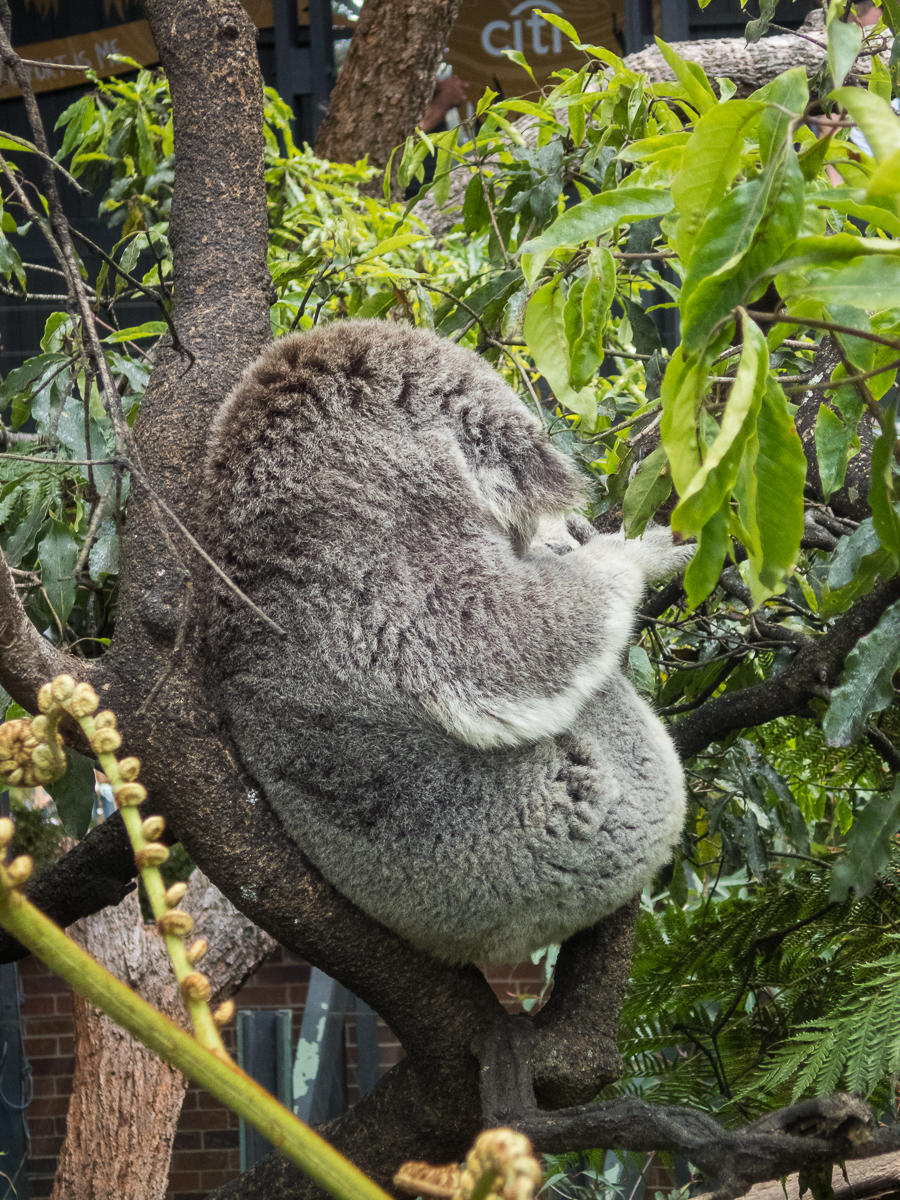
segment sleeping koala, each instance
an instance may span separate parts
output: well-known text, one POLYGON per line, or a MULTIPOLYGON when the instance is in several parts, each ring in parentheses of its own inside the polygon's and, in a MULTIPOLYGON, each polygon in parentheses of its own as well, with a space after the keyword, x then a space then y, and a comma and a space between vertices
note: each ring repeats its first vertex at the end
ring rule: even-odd
POLYGON ((418 328, 378 321, 341 321, 274 344, 254 363, 216 416, 209 443, 205 521, 208 549, 234 582, 288 632, 281 640, 221 581, 213 581, 205 622, 208 651, 220 704, 246 766, 297 843, 328 880, 369 915, 436 957, 459 962, 516 961, 591 924, 632 897, 669 858, 684 821, 684 788, 680 763, 662 724, 619 671, 644 584, 682 568, 692 552, 655 526, 640 541, 600 535, 571 512, 585 501, 576 471, 502 379, 475 354, 418 328))

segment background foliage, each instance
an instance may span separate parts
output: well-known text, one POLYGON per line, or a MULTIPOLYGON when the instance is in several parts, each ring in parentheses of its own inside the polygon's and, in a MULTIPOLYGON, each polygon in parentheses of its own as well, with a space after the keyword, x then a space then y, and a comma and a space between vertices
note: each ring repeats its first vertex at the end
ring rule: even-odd
MULTIPOLYGON (((400 183, 414 194, 406 203, 373 193, 368 166, 324 163, 293 143, 287 105, 268 92, 266 143, 274 335, 349 316, 411 321, 478 350, 501 371, 591 484, 591 516, 602 525, 621 511, 628 536, 638 536, 654 516, 699 541, 698 552, 671 607, 643 622, 628 664, 634 683, 674 722, 709 700, 779 675, 806 639, 817 639, 900 564, 894 381, 900 355, 900 128, 889 104, 891 77, 875 57, 863 87, 841 87, 860 46, 836 0, 828 11, 829 71, 817 94, 798 68, 744 100, 663 45, 678 82, 653 85, 604 48, 583 45, 564 19, 545 13, 585 54, 581 71, 562 71, 553 90, 504 101, 487 91, 469 127, 414 138, 398 151, 400 183), (842 487, 865 413, 876 425, 867 519, 840 522, 805 495, 806 459, 793 420, 801 398, 822 397, 813 446, 825 501, 842 487), (820 140, 810 125, 822 97, 839 101, 866 132, 874 156, 854 157, 844 129, 820 140), (810 510, 832 518, 830 548, 801 544, 810 510), (838 363, 816 379, 818 356, 830 345, 838 363)), ((853 651, 839 688, 803 715, 744 731, 688 763, 691 815, 674 864, 646 896, 626 1019, 629 1072, 618 1088, 706 1107, 736 1121, 799 1097, 848 1086, 890 1109, 900 1058, 900 976, 894 963, 900 903, 900 799, 880 748, 900 737, 894 682, 900 662, 897 605, 853 651)), ((36 436, 0 457, 0 540, 37 627, 88 658, 102 654, 115 620, 118 538, 127 514, 128 487, 77 326, 63 305, 48 321, 40 353, 1 382, 0 401, 7 437, 36 436)), ((101 82, 62 115, 60 163, 95 193, 119 240, 109 261, 84 252, 109 359, 133 423, 160 337, 170 336, 171 262, 166 233, 173 180, 171 103, 161 75, 139 70, 134 77, 101 82), (115 305, 139 294, 158 301, 159 317, 136 328, 119 328, 115 305)), ((34 286, 15 246, 28 217, 7 187, 0 236, 0 271, 12 291, 34 286)), ((58 794, 60 814, 78 832, 91 816, 58 794)), ((3 140, 2 148, 24 163, 23 145, 3 140)))

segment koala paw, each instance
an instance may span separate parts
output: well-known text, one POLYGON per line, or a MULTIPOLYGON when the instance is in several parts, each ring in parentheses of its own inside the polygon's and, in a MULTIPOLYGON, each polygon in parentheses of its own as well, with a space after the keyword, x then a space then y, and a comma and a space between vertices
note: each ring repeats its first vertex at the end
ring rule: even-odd
POLYGON ((649 524, 640 538, 631 540, 626 543, 639 556, 641 565, 648 582, 656 582, 685 569, 696 551, 696 544, 674 543, 670 529, 654 524, 649 524))

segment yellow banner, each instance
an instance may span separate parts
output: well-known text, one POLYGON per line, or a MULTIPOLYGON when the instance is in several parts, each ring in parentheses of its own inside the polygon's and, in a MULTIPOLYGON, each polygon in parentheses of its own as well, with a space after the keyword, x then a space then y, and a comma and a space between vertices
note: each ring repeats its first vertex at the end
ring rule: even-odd
MULTIPOLYGON (((103 78, 133 70, 128 64, 109 60, 109 55, 124 55, 145 66, 156 64, 159 60, 147 21, 139 20, 93 32, 16 47, 20 57, 42 64, 27 67, 34 92, 50 91, 78 85, 83 79, 83 73, 57 65, 65 63, 92 68, 103 78)), ((258 29, 272 28, 274 22, 272 0, 241 0, 258 29)), ((0 67, 0 100, 21 94, 5 68, 0 67)), ((298 24, 309 25, 308 0, 298 0, 298 24)), ((334 18, 334 25, 349 25, 348 19, 338 16, 334 18)))
POLYGON ((504 49, 517 50, 524 54, 539 86, 549 84, 551 73, 565 67, 577 70, 587 62, 587 56, 574 48, 564 34, 537 15, 535 8, 561 16, 575 28, 583 43, 601 45, 620 55, 623 49, 615 34, 624 27, 624 0, 463 0, 458 18, 449 38, 449 60, 455 73, 471 84, 468 97, 474 104, 488 86, 507 98, 533 93, 534 86, 526 72, 505 56, 504 49))

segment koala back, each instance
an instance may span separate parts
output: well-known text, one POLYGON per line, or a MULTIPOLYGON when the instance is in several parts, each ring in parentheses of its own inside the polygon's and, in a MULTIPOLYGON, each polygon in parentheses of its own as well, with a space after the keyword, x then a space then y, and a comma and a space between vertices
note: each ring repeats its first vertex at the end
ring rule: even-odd
POLYGON ((646 571, 645 559, 625 542, 590 537, 546 548, 544 532, 584 499, 577 475, 511 389, 477 356, 427 332, 392 323, 348 320, 277 342, 254 363, 215 419, 208 449, 204 521, 208 547, 233 580, 288 633, 280 640, 222 582, 213 581, 204 618, 214 684, 241 756, 293 837, 328 879, 369 914, 435 955, 461 961, 513 960, 593 922, 628 899, 667 858, 683 818, 683 785, 677 757, 662 726, 617 670, 646 571))

